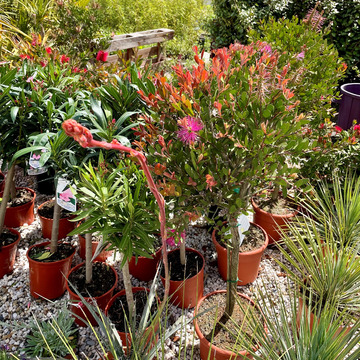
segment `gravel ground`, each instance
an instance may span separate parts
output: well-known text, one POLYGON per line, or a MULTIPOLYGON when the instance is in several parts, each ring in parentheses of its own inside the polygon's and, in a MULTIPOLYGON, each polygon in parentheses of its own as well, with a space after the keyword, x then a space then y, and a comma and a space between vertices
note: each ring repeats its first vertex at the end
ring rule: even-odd
MULTIPOLYGON (((32 243, 42 242, 41 235, 40 223, 37 217, 31 225, 26 224, 19 229, 21 237, 13 273, 0 279, 0 321, 7 322, 28 323, 33 316, 38 320, 44 320, 53 316, 67 304, 69 298, 67 293, 54 301, 36 300, 30 296, 29 287, 28 262, 26 258, 26 251, 32 243)), ((211 235, 203 228, 193 226, 189 228, 186 234, 186 240, 187 246, 192 247, 202 252, 206 260, 204 286, 204 294, 220 289, 226 289, 226 284, 219 275, 217 264, 217 255, 211 240, 211 235)), ((244 286, 238 286, 238 291, 252 297, 258 286, 265 286, 273 292, 275 297, 277 291, 286 292, 287 281, 274 259, 281 257, 277 249, 267 249, 261 263, 258 279, 252 284, 244 286), (280 284, 279 290, 276 284, 280 284)), ((181 359, 191 359, 191 354, 193 350, 193 359, 200 359, 198 342, 191 322, 183 333, 166 342, 164 359, 179 359, 179 350, 181 359)), ((79 359, 99 359, 100 350, 97 346, 97 342, 90 329, 80 328, 79 359)), ((24 340, 28 330, 14 330, 0 326, 0 345, 8 345, 11 351, 16 352, 21 355, 21 350, 24 346, 24 340)), ((193 310, 183 310, 170 305, 169 314, 169 322, 172 323, 182 315, 190 319, 193 315, 193 310)), ((19 173, 17 186, 28 186, 36 190, 37 184, 34 177, 24 177, 19 173)), ((109 259, 109 263, 115 266, 119 273, 119 289, 122 289, 122 279, 119 260, 109 259)), ((36 207, 51 197, 37 194, 36 207)), ((133 277, 132 282, 134 286, 150 286, 150 283, 141 282, 133 277)), ((76 253, 73 266, 82 261, 76 253)), ((77 245, 77 237, 66 239, 77 245)))

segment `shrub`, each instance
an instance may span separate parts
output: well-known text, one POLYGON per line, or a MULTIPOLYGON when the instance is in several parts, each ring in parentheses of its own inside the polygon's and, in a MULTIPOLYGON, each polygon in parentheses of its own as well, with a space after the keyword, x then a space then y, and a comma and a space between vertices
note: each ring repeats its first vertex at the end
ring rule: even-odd
POLYGON ((253 30, 249 32, 249 37, 250 41, 256 41, 261 39, 271 45, 271 51, 286 52, 282 57, 284 67, 287 63, 291 66, 289 72, 296 79, 291 85, 294 91, 296 99, 300 100, 299 110, 306 114, 312 115, 312 126, 317 127, 329 115, 331 107, 331 102, 336 92, 339 80, 343 75, 347 67, 342 64, 342 60, 338 55, 337 50, 323 37, 329 34, 329 29, 322 30, 321 27, 322 20, 319 13, 315 9, 307 21, 299 21, 296 16, 292 20, 284 19, 276 20, 273 18, 266 22, 262 22, 257 32, 253 30), (296 74, 301 74, 301 81, 297 78, 296 74))

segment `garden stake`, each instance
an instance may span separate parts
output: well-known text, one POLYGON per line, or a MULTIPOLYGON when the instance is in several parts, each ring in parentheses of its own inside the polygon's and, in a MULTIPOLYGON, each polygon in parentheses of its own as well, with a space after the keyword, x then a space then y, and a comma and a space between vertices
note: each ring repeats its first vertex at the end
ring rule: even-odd
POLYGON ((146 158, 143 153, 120 144, 116 139, 113 139, 111 143, 106 143, 108 142, 94 140, 90 130, 78 123, 74 119, 70 119, 63 122, 62 127, 67 135, 74 138, 83 148, 99 147, 108 150, 117 150, 121 152, 126 152, 137 158, 146 177, 150 190, 154 195, 158 205, 160 213, 159 217, 160 223, 160 227, 163 249, 162 248, 163 256, 163 260, 165 275, 165 289, 164 298, 160 308, 164 306, 167 300, 169 292, 170 281, 168 265, 166 242, 167 235, 166 234, 166 228, 165 205, 163 197, 158 190, 152 177, 148 166, 146 158))

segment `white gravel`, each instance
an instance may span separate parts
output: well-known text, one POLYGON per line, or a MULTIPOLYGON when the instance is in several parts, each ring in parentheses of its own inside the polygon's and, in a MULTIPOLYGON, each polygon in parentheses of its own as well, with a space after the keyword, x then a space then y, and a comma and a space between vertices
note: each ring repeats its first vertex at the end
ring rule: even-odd
MULTIPOLYGON (((55 315, 69 300, 67 292, 60 298, 50 302, 40 299, 35 299, 30 296, 29 286, 28 263, 26 257, 26 251, 31 244, 42 241, 41 236, 40 223, 37 217, 31 225, 26 224, 19 229, 21 237, 13 273, 6 276, 0 280, 0 321, 6 322, 15 321, 19 323, 28 323, 33 315, 39 320, 44 320, 55 315)), ((226 284, 220 276, 217 267, 216 252, 211 240, 211 236, 205 228, 191 227, 186 232, 186 245, 202 252, 206 260, 204 294, 206 294, 218 289, 226 289, 226 284)), ((280 257, 278 250, 272 249, 267 249, 261 262, 259 276, 253 284, 238 287, 238 291, 252 297, 258 286, 264 285, 274 293, 278 291, 275 283, 280 284, 280 289, 284 294, 286 290, 286 279, 273 259, 280 257)), ((193 359, 200 359, 198 341, 191 321, 184 331, 165 343, 164 360, 179 359, 179 346, 181 352, 180 359, 191 359, 191 354, 193 350, 193 359)), ((99 359, 100 352, 95 338, 90 329, 80 328, 79 359, 99 359)), ((0 345, 8 345, 11 351, 21 355, 25 337, 28 330, 14 330, 0 326, 0 345)), ((192 318, 193 310, 182 310, 170 305, 169 322, 173 323, 182 315, 188 318, 192 318)), ((18 176, 18 186, 26 185, 36 190, 37 184, 33 177, 18 176)), ((108 261, 119 271, 119 289, 123 288, 119 261, 112 260, 108 261)), ((44 201, 52 197, 37 194, 36 207, 44 201)), ((134 278, 132 280, 134 286, 151 286, 134 278)), ((76 264, 81 261, 77 254, 73 259, 76 264)), ((77 243, 76 236, 74 239, 68 238, 73 243, 77 243)))

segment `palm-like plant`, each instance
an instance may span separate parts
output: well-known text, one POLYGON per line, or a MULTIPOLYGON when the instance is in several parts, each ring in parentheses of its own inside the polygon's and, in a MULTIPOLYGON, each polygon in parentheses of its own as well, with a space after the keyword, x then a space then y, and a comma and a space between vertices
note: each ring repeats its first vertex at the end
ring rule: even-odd
POLYGON ((318 188, 314 191, 312 195, 307 196, 304 207, 307 211, 316 221, 318 230, 320 234, 325 234, 327 229, 331 229, 335 241, 339 247, 350 246, 358 248, 360 244, 360 179, 353 174, 348 174, 342 179, 335 173, 331 182, 321 181, 318 188))
MULTIPOLYGON (((262 311, 262 317, 257 317, 252 313, 246 313, 246 321, 253 334, 251 338, 242 338, 242 344, 255 360, 265 359, 270 360, 322 360, 358 359, 360 355, 360 348, 356 347, 360 340, 360 320, 353 322, 349 320, 346 310, 339 312, 330 301, 324 306, 320 301, 314 304, 310 303, 306 311, 297 312, 299 305, 298 301, 299 297, 305 301, 305 295, 299 294, 297 290, 292 290, 289 283, 287 289, 290 294, 288 299, 283 295, 283 291, 277 283, 276 286, 275 299, 273 291, 264 286, 258 293, 259 305, 262 311), (315 315, 316 321, 312 320, 311 314, 315 315)), ((238 327, 240 334, 242 330, 238 327)), ((312 295, 310 290, 310 299, 312 295)))
MULTIPOLYGON (((321 299, 325 303, 331 301, 339 311, 347 310, 349 312, 359 312, 360 308, 360 303, 358 295, 360 291, 360 259, 352 247, 342 247, 338 248, 338 242, 337 234, 332 227, 325 227, 320 231, 317 225, 314 221, 309 221, 303 222, 299 220, 289 224, 290 234, 282 234, 283 240, 279 247, 283 257, 291 265, 289 266, 279 262, 279 264, 295 283, 298 286, 306 293, 310 287, 314 294, 314 298, 321 299)), ((339 242, 343 242, 342 237, 339 242)))

